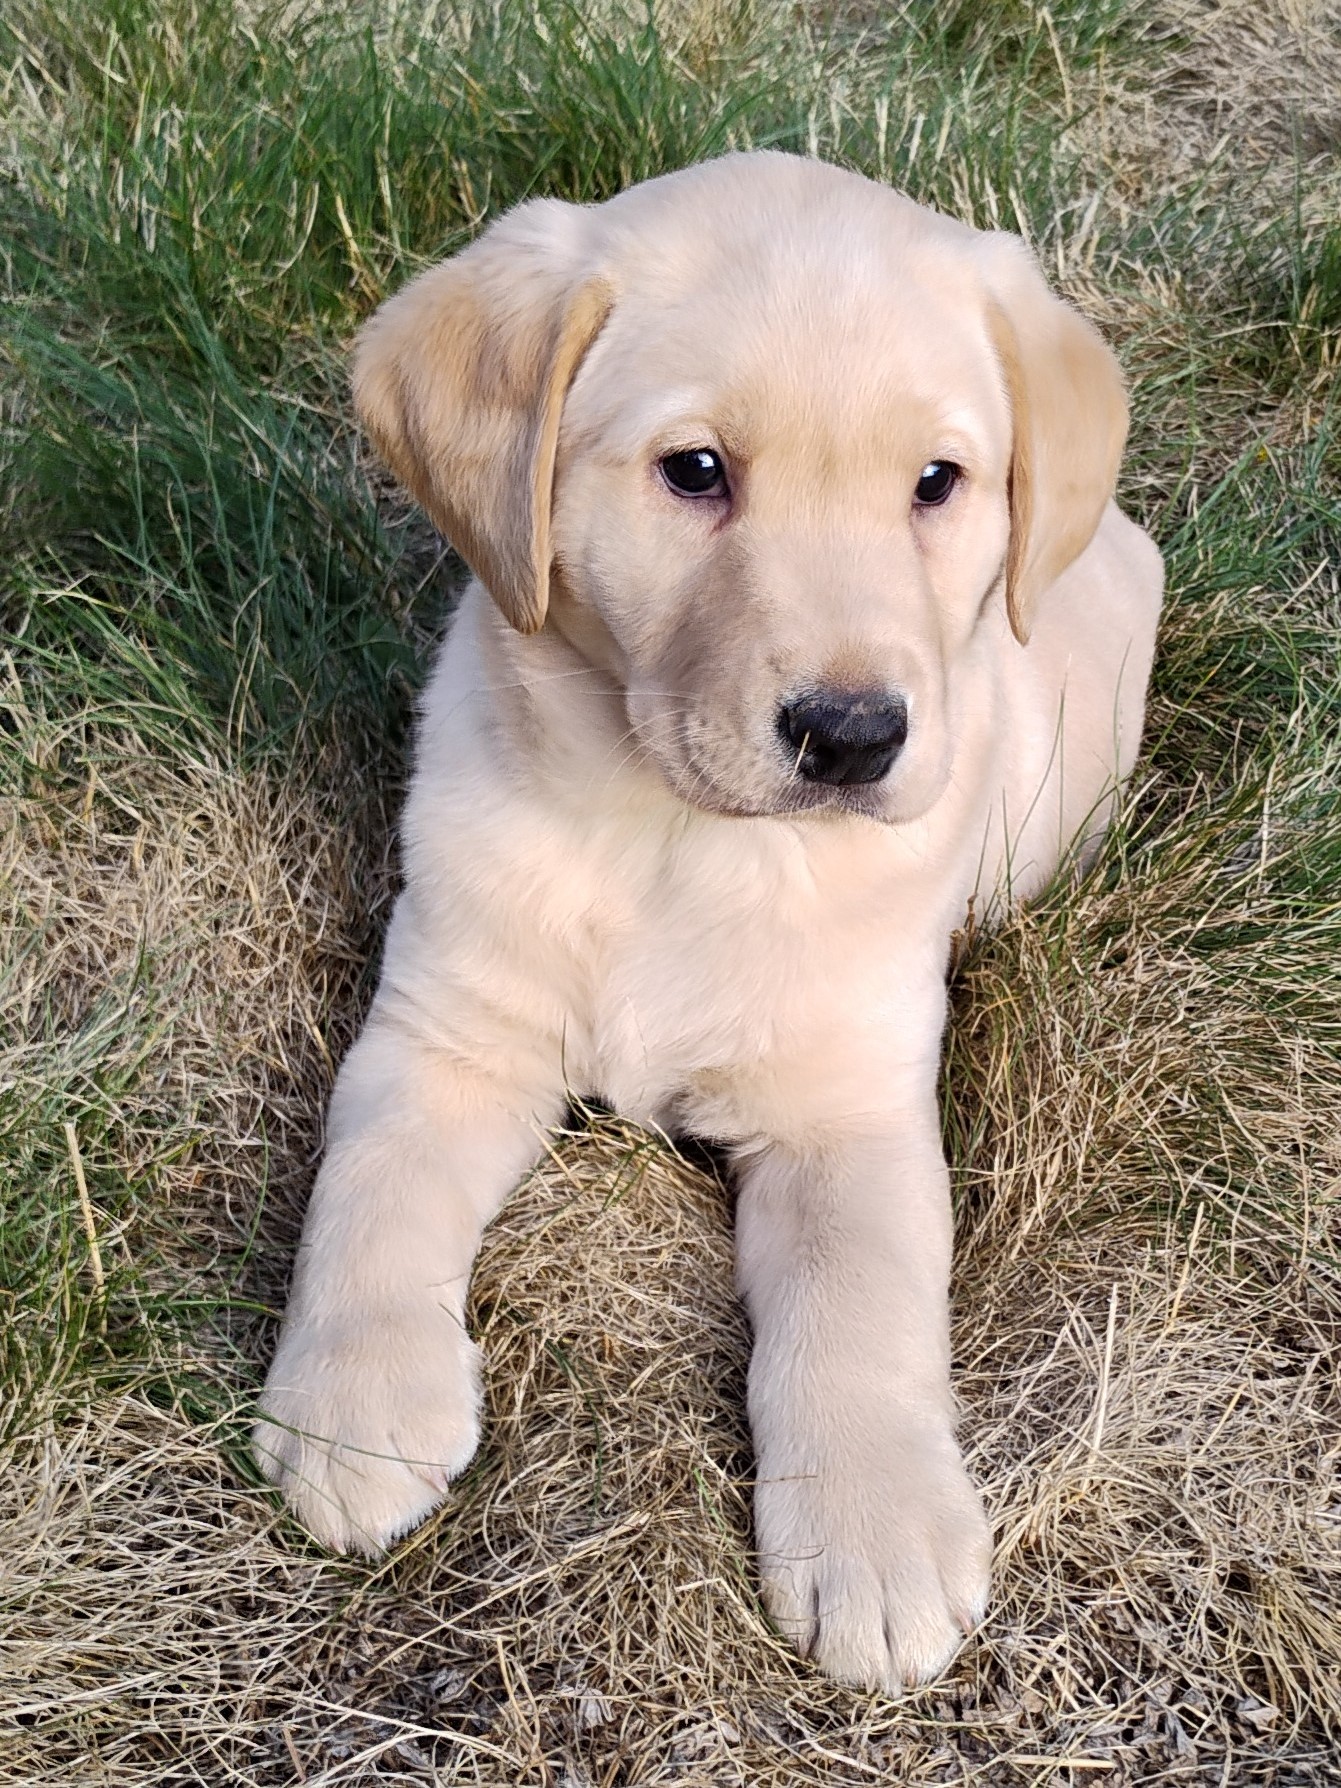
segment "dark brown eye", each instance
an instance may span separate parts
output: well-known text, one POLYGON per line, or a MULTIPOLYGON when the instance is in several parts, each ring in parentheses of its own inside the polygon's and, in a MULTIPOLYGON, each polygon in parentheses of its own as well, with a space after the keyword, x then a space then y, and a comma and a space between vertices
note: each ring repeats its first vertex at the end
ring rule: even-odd
POLYGON ((717 452, 706 449, 693 449, 669 454, 661 459, 660 468, 666 483, 678 494, 691 497, 719 496, 728 494, 723 463, 717 452))
POLYGON ((915 491, 915 501, 923 506, 937 506, 946 500, 961 476, 960 468, 949 461, 935 461, 927 464, 922 470, 915 491))

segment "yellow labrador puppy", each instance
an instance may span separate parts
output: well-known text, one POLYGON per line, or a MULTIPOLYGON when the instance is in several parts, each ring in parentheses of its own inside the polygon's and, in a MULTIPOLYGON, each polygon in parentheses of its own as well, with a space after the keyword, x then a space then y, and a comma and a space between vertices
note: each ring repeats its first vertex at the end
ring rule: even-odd
POLYGON ((373 1012, 341 1071, 256 1450, 311 1531, 331 1546, 376 1551, 424 1518, 477 1449, 481 1364, 462 1320, 479 1237, 576 1089, 639 1119, 719 1139, 739 1171, 738 1278, 755 1334, 748 1403, 757 1455, 756 1525, 765 1599, 777 1623, 828 1673, 891 1693, 940 1672, 985 1609, 991 1532, 955 1442, 947 1315, 952 1223, 936 1096, 949 942, 972 894, 1029 897, 1103 820, 1137 750, 1163 577, 1159 551, 1111 502, 1127 419, 1119 367, 1093 327, 1049 291, 1019 239, 973 231, 847 171, 779 154, 749 154, 653 180, 599 207, 531 201, 383 306, 360 337, 353 382, 359 412, 386 459, 476 572, 426 694, 405 826, 405 875, 373 1012))

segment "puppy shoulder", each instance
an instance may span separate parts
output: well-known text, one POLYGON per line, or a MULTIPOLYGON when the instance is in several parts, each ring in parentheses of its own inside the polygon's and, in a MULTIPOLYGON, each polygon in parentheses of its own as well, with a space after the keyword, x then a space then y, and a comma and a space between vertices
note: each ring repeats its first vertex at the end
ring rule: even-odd
POLYGON ((1109 501, 1094 540, 1102 576, 1121 586, 1126 600, 1156 616, 1162 602, 1165 574, 1163 555, 1150 534, 1121 510, 1115 501, 1109 501))

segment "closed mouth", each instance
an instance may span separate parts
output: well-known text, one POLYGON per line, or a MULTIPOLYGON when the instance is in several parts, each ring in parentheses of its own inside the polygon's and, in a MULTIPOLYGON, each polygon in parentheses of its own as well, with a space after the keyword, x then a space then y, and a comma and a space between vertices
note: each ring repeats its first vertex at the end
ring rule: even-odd
POLYGON ((886 822, 887 818, 882 797, 883 783, 831 785, 810 782, 795 778, 784 784, 775 797, 763 802, 745 800, 723 788, 687 753, 684 770, 671 780, 674 792, 689 805, 720 816, 743 818, 783 817, 806 814, 853 815, 886 822))

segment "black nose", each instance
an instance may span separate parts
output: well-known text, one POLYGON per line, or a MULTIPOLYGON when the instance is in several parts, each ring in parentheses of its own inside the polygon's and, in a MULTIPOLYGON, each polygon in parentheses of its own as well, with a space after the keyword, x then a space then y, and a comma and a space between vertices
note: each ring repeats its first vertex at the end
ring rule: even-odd
POLYGON ((876 782, 886 775, 906 740, 908 728, 906 705, 902 698, 880 691, 824 690, 799 697, 779 710, 778 730, 792 757, 796 774, 810 781, 834 785, 855 785, 876 782))

